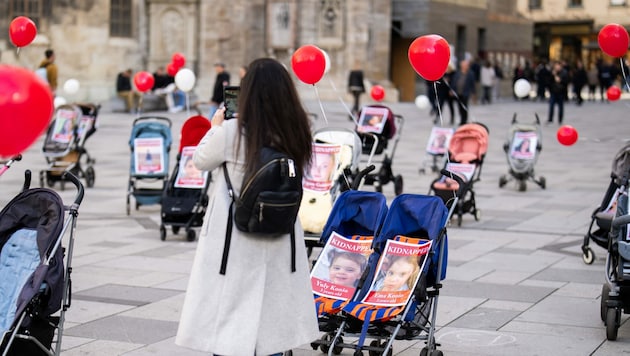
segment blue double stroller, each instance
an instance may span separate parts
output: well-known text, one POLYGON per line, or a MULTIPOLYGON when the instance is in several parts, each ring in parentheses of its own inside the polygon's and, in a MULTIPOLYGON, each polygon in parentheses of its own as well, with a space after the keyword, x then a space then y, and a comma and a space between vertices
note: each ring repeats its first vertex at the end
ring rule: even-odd
POLYGON ((150 205, 161 204, 163 192, 168 182, 169 168, 169 154, 172 141, 171 128, 172 124, 171 120, 165 117, 151 116, 145 116, 134 119, 129 144, 131 151, 130 173, 126 201, 126 213, 130 215, 131 205, 131 197, 134 197, 136 210, 142 205, 150 205))
MULTIPOLYGON (((436 349, 435 332, 437 305, 441 281, 445 278, 447 251, 446 224, 451 214, 440 197, 409 194, 401 194, 393 200, 383 220, 371 219, 373 225, 381 223, 380 227, 371 227, 375 232, 365 268, 351 297, 344 300, 339 299, 326 304, 327 310, 320 307, 320 298, 316 297, 321 330, 327 333, 311 345, 314 349, 318 347, 329 355, 338 354, 345 348, 354 349, 354 355, 363 355, 363 351, 368 351, 370 355, 391 355, 394 340, 426 340, 426 345, 421 351, 420 355, 442 356, 442 352, 436 349), (412 270, 397 289, 389 288, 387 276, 397 274, 395 265, 403 260, 411 262, 412 270), (402 246, 418 253, 396 255, 402 246), (344 342, 344 337, 358 337, 358 342, 344 342)), ((359 232, 362 226, 356 227, 356 220, 351 219, 334 230, 348 237, 370 231, 359 232)), ((347 192, 336 202, 333 210, 370 211, 370 206, 345 205, 356 203, 350 200, 341 199, 347 192)), ((322 240, 326 242, 324 252, 328 244, 326 233, 331 231, 326 227, 322 240)))

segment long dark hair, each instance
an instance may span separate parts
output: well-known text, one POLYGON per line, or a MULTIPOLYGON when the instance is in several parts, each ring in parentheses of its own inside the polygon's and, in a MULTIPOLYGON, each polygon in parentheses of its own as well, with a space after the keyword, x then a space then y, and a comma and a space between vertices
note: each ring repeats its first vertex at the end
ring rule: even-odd
POLYGON ((248 67, 248 70, 242 80, 238 106, 239 110, 238 122, 240 134, 237 143, 239 148, 241 137, 245 140, 245 175, 252 174, 256 168, 257 158, 262 147, 266 146, 274 148, 292 157, 296 164, 299 171, 303 173, 311 158, 312 137, 308 117, 302 105, 291 77, 283 65, 274 59, 266 58, 255 59, 248 67))

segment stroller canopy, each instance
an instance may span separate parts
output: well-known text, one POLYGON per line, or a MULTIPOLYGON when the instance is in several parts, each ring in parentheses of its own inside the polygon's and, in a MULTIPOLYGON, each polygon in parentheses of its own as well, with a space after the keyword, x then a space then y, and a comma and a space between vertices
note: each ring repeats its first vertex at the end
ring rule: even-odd
POLYGON ((612 173, 614 177, 616 185, 622 185, 622 180, 625 175, 630 175, 630 142, 622 148, 616 154, 612 163, 612 173))
POLYGON ((185 121, 181 129, 181 134, 179 150, 178 152, 181 153, 183 147, 192 146, 197 146, 199 142, 210 128, 211 128, 211 124, 209 120, 203 116, 199 115, 191 117, 185 121))
POLYGON ((488 149, 488 131, 486 127, 479 123, 471 123, 460 126, 453 135, 449 143, 449 153, 450 159, 459 162, 463 162, 470 163, 474 161, 482 161, 488 149))
POLYGON ((334 231, 344 236, 361 235, 368 236, 375 236, 384 219, 387 212, 387 203, 384 195, 379 193, 349 190, 344 192, 337 198, 321 236, 320 242, 325 243, 330 235, 334 231))

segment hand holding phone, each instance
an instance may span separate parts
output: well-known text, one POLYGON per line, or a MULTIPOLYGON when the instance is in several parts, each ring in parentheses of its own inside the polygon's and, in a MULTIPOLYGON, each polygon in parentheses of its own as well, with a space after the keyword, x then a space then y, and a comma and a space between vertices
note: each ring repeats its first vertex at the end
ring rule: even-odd
POLYGON ((240 90, 240 86, 225 86, 224 89, 224 97, 225 115, 225 119, 228 120, 234 118, 238 116, 238 97, 240 90))

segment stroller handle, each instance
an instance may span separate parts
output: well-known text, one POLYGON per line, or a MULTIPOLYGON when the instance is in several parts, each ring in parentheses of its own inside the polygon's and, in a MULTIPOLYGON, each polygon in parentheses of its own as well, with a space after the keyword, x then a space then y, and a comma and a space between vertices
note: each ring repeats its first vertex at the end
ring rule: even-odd
POLYGON ((137 122, 144 121, 152 120, 157 121, 164 121, 168 123, 168 127, 171 128, 172 126, 172 122, 169 118, 160 116, 142 116, 135 119, 134 118, 133 125, 131 126, 135 126, 137 122))
POLYGON ((361 183, 361 182, 366 175, 375 170, 376 166, 372 164, 360 171, 358 173, 356 177, 353 182, 351 189, 354 190, 358 190, 361 183))
POLYGON ((622 215, 624 216, 620 216, 613 219, 612 223, 612 227, 614 227, 616 228, 630 223, 630 215, 622 215))
POLYGON ((84 187, 80 180, 73 174, 67 171, 62 174, 62 179, 71 181, 76 187, 77 189, 77 195, 74 201, 74 205, 79 206, 81 203, 83 199, 84 195, 84 187))

